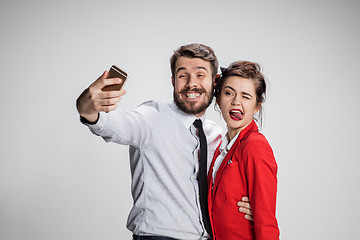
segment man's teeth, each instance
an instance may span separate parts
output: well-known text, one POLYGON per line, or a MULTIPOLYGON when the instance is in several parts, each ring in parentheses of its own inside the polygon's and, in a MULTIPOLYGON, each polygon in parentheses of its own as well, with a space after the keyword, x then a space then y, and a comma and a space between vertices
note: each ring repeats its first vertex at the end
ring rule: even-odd
POLYGON ((195 93, 188 93, 185 95, 189 98, 195 98, 200 96, 200 93, 199 93, 193 92, 195 93))

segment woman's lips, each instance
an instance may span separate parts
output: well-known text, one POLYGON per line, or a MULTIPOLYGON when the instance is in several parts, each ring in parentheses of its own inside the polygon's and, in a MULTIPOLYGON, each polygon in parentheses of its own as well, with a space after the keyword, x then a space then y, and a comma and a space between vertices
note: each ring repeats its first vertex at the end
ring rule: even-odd
POLYGON ((243 113, 241 110, 237 109, 231 109, 229 113, 231 118, 236 121, 239 121, 243 119, 244 118, 243 113))

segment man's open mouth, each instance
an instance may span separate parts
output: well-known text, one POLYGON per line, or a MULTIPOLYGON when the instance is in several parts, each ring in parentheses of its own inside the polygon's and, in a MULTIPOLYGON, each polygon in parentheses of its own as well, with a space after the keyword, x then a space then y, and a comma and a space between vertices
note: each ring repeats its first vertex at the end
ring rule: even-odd
POLYGON ((202 94, 199 92, 189 91, 191 92, 186 92, 186 97, 192 99, 194 99, 200 96, 202 94))

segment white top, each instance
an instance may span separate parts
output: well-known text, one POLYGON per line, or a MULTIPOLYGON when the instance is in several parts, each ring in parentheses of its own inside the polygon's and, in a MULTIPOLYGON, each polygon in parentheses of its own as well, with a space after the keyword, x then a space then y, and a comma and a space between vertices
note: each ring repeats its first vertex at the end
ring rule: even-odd
POLYGON ((213 173, 212 171, 213 183, 211 184, 214 184, 215 178, 218 170, 220 166, 226 155, 231 148, 234 143, 238 137, 238 136, 240 132, 229 142, 228 138, 228 134, 225 134, 219 147, 220 154, 216 159, 213 166, 213 173))
MULTIPOLYGON (((131 188, 134 204, 128 217, 127 228, 137 235, 153 235, 192 240, 203 239, 208 236, 203 225, 199 200, 198 184, 196 178, 199 166, 198 154, 199 150, 199 140, 197 134, 197 130, 193 124, 196 119, 195 115, 187 114, 178 109, 175 103, 167 104, 150 101, 144 103, 133 111, 118 110, 108 113, 100 113, 98 123, 88 126, 93 133, 100 136, 107 142, 114 142, 125 145, 129 145, 130 163, 132 178, 131 188)), ((206 120, 204 115, 201 119, 208 144, 208 170, 215 151, 221 139, 222 129, 212 121, 206 120)))

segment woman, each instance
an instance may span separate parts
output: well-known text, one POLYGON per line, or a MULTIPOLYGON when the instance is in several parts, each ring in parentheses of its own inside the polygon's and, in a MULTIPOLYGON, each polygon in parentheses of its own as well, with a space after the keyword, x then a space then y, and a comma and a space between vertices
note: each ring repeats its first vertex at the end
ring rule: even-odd
POLYGON ((213 231, 214 240, 272 239, 279 239, 279 231, 275 215, 276 205, 277 179, 277 165, 271 147, 263 135, 259 133, 257 125, 254 120, 254 115, 259 112, 261 117, 262 104, 265 100, 266 84, 258 64, 245 61, 233 62, 227 69, 221 68, 222 72, 215 89, 216 102, 227 125, 228 131, 216 151, 208 174, 209 190, 208 201, 210 218, 213 231), (245 220, 242 214, 236 210, 236 202, 244 196, 249 196, 254 222, 245 220))

